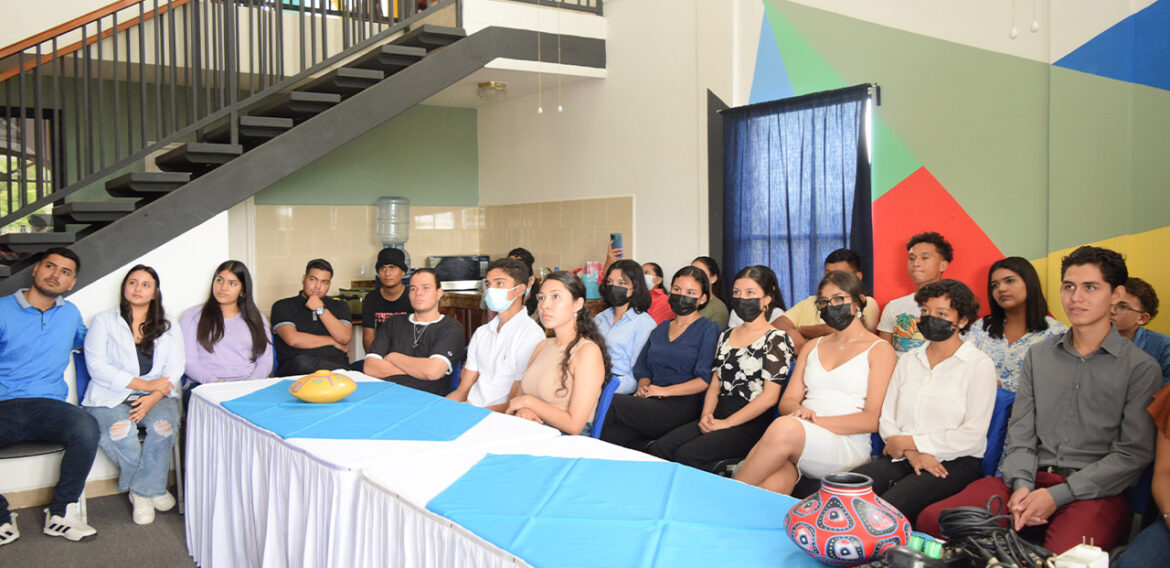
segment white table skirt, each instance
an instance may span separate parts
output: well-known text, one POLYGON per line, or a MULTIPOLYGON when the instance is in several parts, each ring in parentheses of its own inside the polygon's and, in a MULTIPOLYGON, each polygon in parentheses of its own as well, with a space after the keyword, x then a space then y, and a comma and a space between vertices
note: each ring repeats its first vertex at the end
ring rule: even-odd
POLYGON ((359 532, 355 566, 451 568, 461 568, 530 566, 525 562, 447 519, 425 509, 427 503, 465 473, 488 453, 646 461, 661 461, 648 455, 582 436, 561 436, 553 438, 503 443, 475 448, 456 448, 420 458, 406 468, 384 465, 365 468, 362 472, 362 484, 359 492, 357 520, 354 527, 359 532))
MULTIPOLYGON (((234 415, 219 404, 274 384, 282 378, 204 385, 194 391, 187 417, 186 498, 186 528, 189 553, 204 568, 247 566, 337 566, 341 567, 381 565, 356 562, 355 551, 360 549, 358 541, 371 527, 355 530, 359 512, 360 469, 378 465, 398 469, 434 454, 561 437, 555 429, 514 417, 494 413, 452 442, 360 440, 283 439, 234 415)), ((393 541, 399 537, 390 524, 372 528, 380 541, 393 541)), ((359 373, 346 373, 359 382, 374 380, 359 373)))

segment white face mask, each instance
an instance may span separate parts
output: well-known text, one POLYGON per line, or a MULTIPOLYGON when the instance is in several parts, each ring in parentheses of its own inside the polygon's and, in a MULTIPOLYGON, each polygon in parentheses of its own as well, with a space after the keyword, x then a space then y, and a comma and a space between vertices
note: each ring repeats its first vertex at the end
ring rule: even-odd
POLYGON ((656 287, 654 280, 656 276, 649 274, 644 274, 644 278, 648 289, 652 290, 656 287))
POLYGON ((497 313, 505 311, 514 303, 515 299, 508 299, 508 294, 521 286, 518 285, 510 289, 494 288, 490 288, 486 291, 485 302, 488 308, 497 313))

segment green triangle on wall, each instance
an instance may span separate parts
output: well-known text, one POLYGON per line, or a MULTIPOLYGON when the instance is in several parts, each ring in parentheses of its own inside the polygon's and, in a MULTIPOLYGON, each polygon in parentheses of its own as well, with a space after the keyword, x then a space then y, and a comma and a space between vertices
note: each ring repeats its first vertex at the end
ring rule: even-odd
MULTIPOLYGON (((776 7, 777 0, 764 0, 765 12, 783 57, 789 81, 796 96, 827 90, 838 89, 849 85, 841 75, 801 36, 776 7)), ((876 200, 920 168, 922 164, 908 148, 880 118, 880 107, 873 118, 873 136, 871 153, 874 159, 872 167, 872 199, 876 200)))

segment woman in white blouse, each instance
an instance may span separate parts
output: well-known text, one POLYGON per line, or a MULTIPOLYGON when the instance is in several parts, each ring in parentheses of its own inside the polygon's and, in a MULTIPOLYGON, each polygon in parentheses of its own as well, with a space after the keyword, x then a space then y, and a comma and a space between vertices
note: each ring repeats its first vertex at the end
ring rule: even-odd
POLYGON ((944 279, 924 286, 914 295, 922 314, 918 326, 927 342, 898 359, 882 408, 878 429, 886 444, 882 457, 852 470, 874 478, 873 490, 913 521, 924 508, 957 493, 981 476, 980 469, 996 395, 996 366, 986 354, 960 339, 958 331, 967 329, 977 316, 978 301, 967 286, 955 280, 944 279))
POLYGON ((86 365, 92 377, 82 404, 97 420, 101 429, 99 446, 120 468, 118 491, 128 491, 135 524, 147 524, 153 522, 156 509, 164 511, 174 506, 175 501, 166 488, 171 452, 179 426, 179 384, 185 365, 184 347, 179 326, 166 317, 162 306, 158 274, 149 266, 135 265, 123 279, 120 305, 116 309, 100 313, 93 318, 85 342, 86 365), (146 428, 145 441, 140 444, 137 433, 139 428, 146 428))

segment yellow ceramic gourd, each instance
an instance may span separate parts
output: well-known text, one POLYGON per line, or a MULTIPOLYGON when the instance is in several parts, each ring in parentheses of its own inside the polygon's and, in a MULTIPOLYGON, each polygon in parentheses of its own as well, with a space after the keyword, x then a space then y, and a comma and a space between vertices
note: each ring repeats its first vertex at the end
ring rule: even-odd
POLYGON ((311 403, 331 403, 344 399, 356 390, 356 383, 345 375, 326 370, 320 370, 302 377, 289 386, 289 393, 303 401, 311 403))

